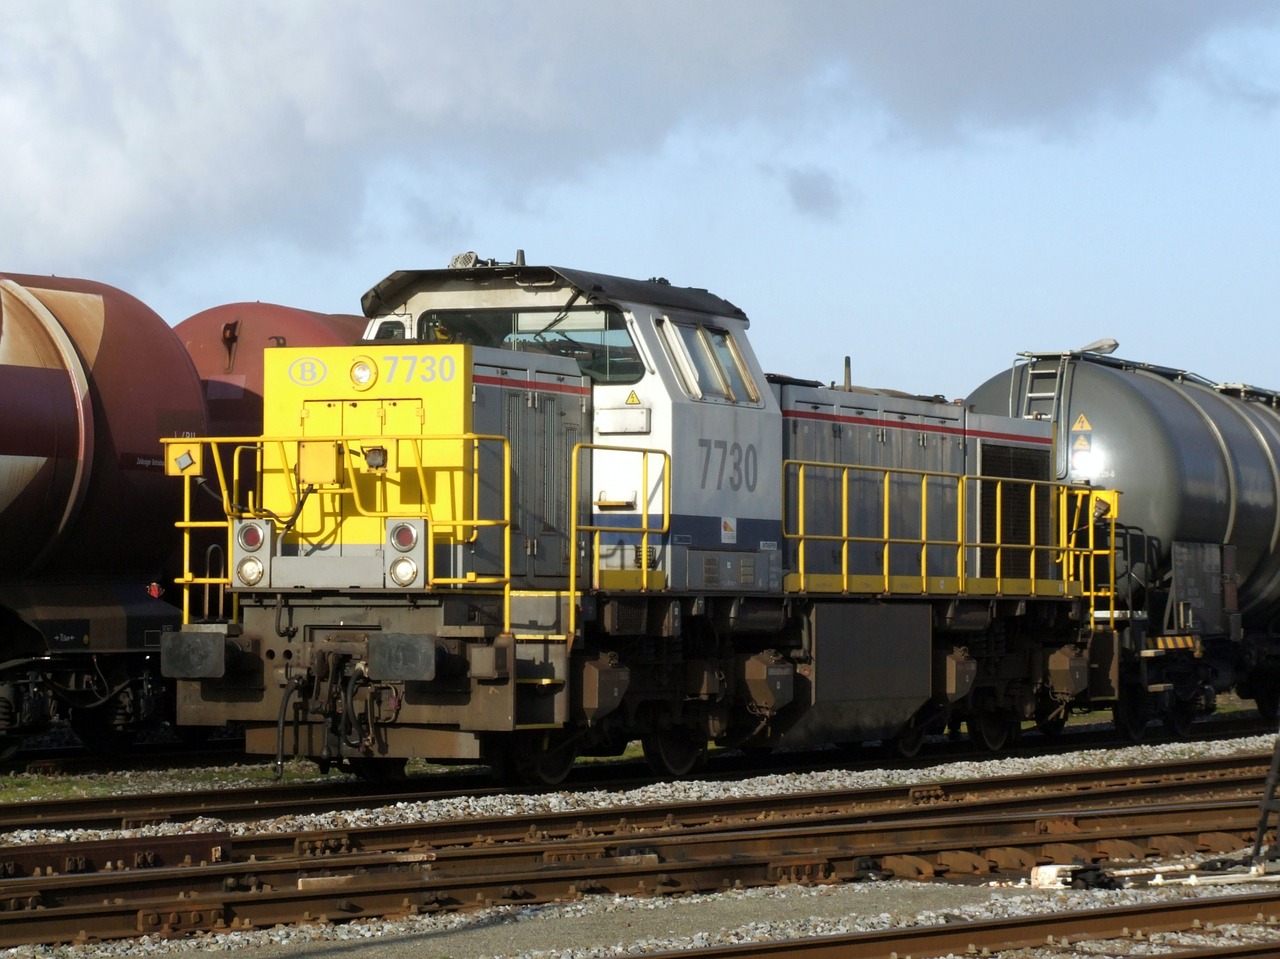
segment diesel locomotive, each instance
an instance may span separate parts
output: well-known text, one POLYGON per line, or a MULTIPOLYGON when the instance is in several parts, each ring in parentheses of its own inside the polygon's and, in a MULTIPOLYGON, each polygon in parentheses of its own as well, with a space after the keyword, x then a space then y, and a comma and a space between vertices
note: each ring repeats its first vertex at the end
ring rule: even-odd
POLYGON ((1037 416, 996 403, 962 402, 765 374, 748 338, 748 317, 733 304, 704 290, 552 267, 465 256, 446 269, 394 272, 364 295, 365 335, 351 345, 280 347, 264 352, 262 430, 240 435, 166 438, 164 464, 183 489, 185 625, 161 636, 161 672, 175 684, 181 724, 243 726, 250 752, 304 757, 371 776, 396 773, 408 758, 487 763, 533 782, 558 783, 580 755, 614 755, 638 739, 650 764, 663 775, 689 774, 713 744, 747 748, 880 741, 910 755, 929 729, 963 725, 987 749, 1002 750, 1029 719, 1052 733, 1072 710, 1115 707, 1130 684, 1145 682, 1143 710, 1180 718, 1213 708, 1199 673, 1190 693, 1146 672, 1151 650, 1194 661, 1195 620, 1179 619, 1176 642, 1135 634, 1121 554, 1126 502, 1113 487, 1061 474, 1061 409, 1037 416), (212 588, 228 597, 225 616, 204 615, 193 598, 212 588), (198 544, 211 537, 222 546, 226 567, 207 564, 198 544), (202 516, 195 504, 217 499, 216 516, 202 516))

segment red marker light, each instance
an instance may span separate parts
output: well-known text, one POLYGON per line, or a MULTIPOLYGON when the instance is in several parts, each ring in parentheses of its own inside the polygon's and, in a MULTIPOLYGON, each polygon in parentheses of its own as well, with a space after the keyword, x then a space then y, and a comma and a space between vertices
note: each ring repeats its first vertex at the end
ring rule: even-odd
POLYGON ((393 527, 390 534, 390 541, 394 548, 401 552, 407 552, 416 546, 418 538, 417 530, 412 525, 401 523, 393 527))
POLYGON ((241 547, 248 552, 256 551, 264 542, 264 533, 262 527, 257 524, 249 523, 241 526, 238 535, 238 540, 241 547))

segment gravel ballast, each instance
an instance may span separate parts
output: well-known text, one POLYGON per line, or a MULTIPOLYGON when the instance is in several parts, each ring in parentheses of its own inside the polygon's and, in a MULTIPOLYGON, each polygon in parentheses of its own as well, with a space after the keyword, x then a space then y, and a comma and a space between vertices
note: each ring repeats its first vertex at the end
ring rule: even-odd
MULTIPOLYGON (((1026 886, 991 886, 889 882, 815 887, 777 887, 678 898, 591 897, 575 903, 508 907, 391 922, 366 922, 271 929, 167 941, 146 939, 62 947, 27 946, 0 952, 0 958, 73 957, 80 959, 250 949, 265 957, 344 956, 356 948, 363 959, 452 959, 629 956, 729 942, 787 938, 1133 904, 1155 898, 1216 895, 1259 888, 1254 883, 1225 890, 1211 886, 1173 886, 1102 891, 1037 890, 1026 886)), ((156 826, 150 831, 167 834, 227 828, 234 834, 290 829, 345 828, 367 824, 510 815, 540 810, 583 809, 729 796, 754 796, 1001 776, 1082 767, 1095 768, 1270 751, 1274 736, 1084 751, 1053 756, 945 764, 925 770, 860 770, 757 777, 733 783, 688 782, 656 784, 629 791, 492 796, 278 819, 252 824, 225 824, 210 820, 156 826)), ((167 782, 162 774, 118 774, 120 792, 178 790, 189 778, 176 771, 167 782)), ((104 837, 113 833, 80 830, 73 834, 29 830, 0 837, 0 843, 13 844, 104 837)), ((1095 951, 1104 955, 1150 955, 1165 951, 1156 938, 1095 951)), ((1090 955, 1074 947, 1066 952, 1040 949, 1017 952, 1019 959, 1090 955)), ((1229 931, 1219 928, 1203 945, 1220 944, 1229 931)), ((234 784, 235 771, 228 771, 228 788, 234 784)))

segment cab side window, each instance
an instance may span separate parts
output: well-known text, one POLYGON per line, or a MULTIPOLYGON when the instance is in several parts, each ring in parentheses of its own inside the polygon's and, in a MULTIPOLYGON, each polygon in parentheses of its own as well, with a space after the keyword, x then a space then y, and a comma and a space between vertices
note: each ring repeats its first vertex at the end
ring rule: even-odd
POLYGON ((738 350, 730 332, 700 323, 678 322, 665 318, 658 321, 669 355, 687 393, 696 399, 756 406, 760 401, 760 395, 738 350))
POLYGON ((404 324, 401 320, 388 319, 380 322, 375 332, 373 339, 377 341, 405 340, 406 332, 404 324))

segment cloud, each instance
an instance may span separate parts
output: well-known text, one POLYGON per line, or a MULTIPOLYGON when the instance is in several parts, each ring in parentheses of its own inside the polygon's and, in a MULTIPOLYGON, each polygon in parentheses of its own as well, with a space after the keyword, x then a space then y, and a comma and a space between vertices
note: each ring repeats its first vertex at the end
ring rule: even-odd
POLYGON ((845 189, 835 173, 825 168, 812 165, 800 167, 763 164, 760 169, 764 175, 780 182, 793 209, 800 214, 820 221, 833 222, 838 220, 845 207, 845 189))
MULTIPOLYGON (((446 224, 458 220, 451 196, 461 180, 491 183, 494 195, 514 204, 537 186, 572 181, 606 160, 652 155, 673 136, 758 125, 779 138, 878 111, 899 134, 928 145, 987 128, 1065 129, 1099 110, 1140 110, 1161 77, 1197 69, 1215 93, 1267 104, 1277 93, 1221 65, 1205 68, 1206 40, 1229 29, 1277 20, 1268 3, 1078 0, 1054 4, 999 0, 781 4, 768 0, 604 4, 589 0, 518 4, 487 0, 464 4, 402 0, 184 3, 178 1, 20 0, 6 4, 6 55, 0 67, 0 174, 9 187, 0 194, 0 263, 48 269, 68 262, 86 273, 128 262, 162 263, 199 256, 202 249, 269 242, 320 252, 338 253, 378 217, 374 183, 389 170, 410 186, 416 216, 446 224)), ((820 218, 837 216, 843 200, 838 175, 813 167, 777 167, 799 211, 820 218)))
POLYGON ((1100 110, 1127 112, 1145 107, 1157 82, 1193 70, 1209 38, 1239 26, 1277 24, 1275 7, 1259 2, 1192 2, 1171 4, 1156 0, 1080 0, 1028 3, 1015 0, 918 0, 910 4, 852 4, 834 33, 843 46, 841 59, 851 75, 905 132, 924 139, 946 139, 973 128, 1029 126, 1048 129, 1100 110))

